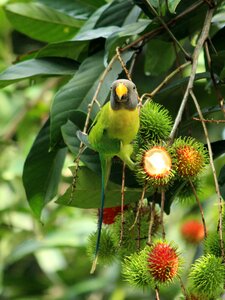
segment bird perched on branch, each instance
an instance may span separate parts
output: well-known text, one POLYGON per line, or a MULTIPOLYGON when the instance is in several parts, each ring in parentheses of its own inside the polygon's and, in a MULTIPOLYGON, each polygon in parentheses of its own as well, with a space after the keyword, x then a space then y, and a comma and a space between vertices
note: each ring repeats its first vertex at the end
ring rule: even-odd
POLYGON ((77 134, 78 138, 87 146, 98 152, 100 157, 102 177, 102 188, 100 209, 99 213, 98 228, 95 256, 91 270, 91 274, 95 271, 98 257, 100 242, 103 214, 106 187, 110 173, 112 157, 117 156, 132 170, 134 167, 134 163, 131 158, 131 155, 133 151, 133 147, 131 143, 138 131, 139 126, 138 96, 135 84, 131 81, 124 79, 120 79, 112 82, 110 100, 101 109, 95 119, 88 135, 85 134, 78 130, 77 134))

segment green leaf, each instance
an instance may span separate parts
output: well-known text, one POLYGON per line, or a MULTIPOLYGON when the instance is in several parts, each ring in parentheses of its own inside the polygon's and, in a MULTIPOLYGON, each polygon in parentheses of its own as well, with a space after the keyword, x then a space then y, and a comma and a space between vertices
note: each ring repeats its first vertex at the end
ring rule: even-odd
POLYGON ((40 58, 38 59, 32 59, 21 62, 11 66, 1 73, 0 74, 0 87, 3 87, 24 79, 29 78, 33 78, 39 76, 67 75, 73 75, 78 68, 79 64, 69 59, 53 58, 40 58))
POLYGON ((49 152, 49 120, 45 125, 40 131, 27 157, 24 165, 23 174, 23 182, 29 204, 36 217, 40 218, 43 207, 56 195, 57 189, 61 174, 61 171, 64 161, 67 150, 65 148, 55 151, 49 152))
POLYGON ((88 42, 84 41, 83 42, 71 41, 65 41, 67 42, 51 43, 40 49, 36 55, 37 58, 46 57, 62 57, 72 59, 81 62, 81 61, 83 57, 86 53, 88 48, 88 42))
POLYGON ((219 186, 221 195, 225 201, 225 165, 223 165, 222 169, 221 167, 220 173, 218 179, 219 186))
POLYGON ((176 11, 176 9, 178 5, 181 1, 182 0, 168 0, 168 6, 169 10, 173 15, 176 11))
POLYGON ((115 32, 116 32, 121 29, 117 26, 110 26, 106 27, 89 30, 86 31, 76 35, 72 40, 77 41, 84 41, 96 39, 101 37, 102 38, 107 38, 115 32))
POLYGON ((158 40, 152 40, 148 43, 145 58, 145 63, 144 70, 146 75, 151 75, 156 76, 165 73, 172 65, 175 59, 175 55, 173 43, 169 43, 164 41, 158 40))
MULTIPOLYGON (((79 128, 73 123, 69 120, 68 120, 66 124, 61 127, 61 128, 63 139, 69 150, 70 150, 72 154, 77 155, 79 151, 80 141, 77 137, 76 133, 79 128)), ((81 161, 91 170, 100 174, 101 172, 100 164, 99 155, 98 153, 92 150, 87 148, 83 153, 81 156, 81 161)))
POLYGON ((106 44, 106 50, 110 53, 108 54, 109 58, 111 58, 115 52, 115 50, 117 46, 122 47, 126 40, 126 43, 129 43, 129 39, 127 38, 131 38, 138 34, 143 32, 151 23, 151 21, 149 20, 141 20, 141 21, 130 24, 124 26, 119 30, 113 34, 107 39, 106 44))
MULTIPOLYGON (((71 187, 68 188, 64 195, 57 199, 56 203, 66 205, 83 208, 100 208, 101 190, 101 177, 96 174, 85 167, 81 167, 79 170, 75 190, 72 196, 72 201, 70 204, 71 196, 71 187)), ((106 192, 105 207, 109 207, 118 206, 121 204, 121 185, 116 184, 108 181, 106 192)), ((140 189, 125 188, 125 204, 131 203, 139 200, 141 196, 142 191, 141 187, 140 189)))
POLYGON ((25 34, 34 39, 46 42, 57 42, 65 40, 72 38, 79 29, 85 22, 82 20, 73 18, 58 11, 50 8, 42 4, 36 3, 16 3, 14 4, 10 4, 5 6, 6 15, 10 21, 13 25, 15 29, 25 34))
MULTIPOLYGON (((114 25, 117 26, 122 26, 124 22, 124 21, 131 11, 135 5, 131 2, 133 1, 121 0, 116 0, 111 2, 109 6, 105 9, 99 18, 95 26, 96 28, 110 26, 114 25)), ((131 21, 134 22, 134 21, 135 20, 131 21)))
POLYGON ((105 4, 105 0, 84 0, 86 1, 80 0, 73 1, 69 0, 38 0, 36 1, 52 8, 65 13, 72 16, 79 16, 83 18, 86 18, 91 14, 99 7, 105 4))
MULTIPOLYGON (((96 55, 89 57, 83 62, 73 78, 64 86, 57 93, 54 100, 51 111, 51 147, 53 147, 57 144, 60 144, 62 140, 61 135, 61 126, 65 124, 69 119, 80 128, 83 127, 86 116, 88 104, 91 102, 97 87, 101 75, 105 68, 103 61, 103 53, 97 53, 96 55)), ((109 93, 112 82, 117 79, 118 75, 122 70, 121 64, 117 61, 116 61, 106 76, 98 96, 98 100, 100 104, 104 103, 109 93)), ((131 58, 133 52, 127 52, 122 56, 125 63, 131 58)), ((96 105, 93 108, 91 116, 94 118, 99 109, 96 105)))

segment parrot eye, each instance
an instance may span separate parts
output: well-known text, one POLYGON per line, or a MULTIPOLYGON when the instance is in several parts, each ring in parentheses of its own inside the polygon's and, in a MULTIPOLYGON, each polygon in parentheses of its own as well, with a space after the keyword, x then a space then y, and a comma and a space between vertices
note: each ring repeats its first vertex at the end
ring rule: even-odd
POLYGON ((136 88, 135 84, 133 87, 133 90, 137 89, 136 88))

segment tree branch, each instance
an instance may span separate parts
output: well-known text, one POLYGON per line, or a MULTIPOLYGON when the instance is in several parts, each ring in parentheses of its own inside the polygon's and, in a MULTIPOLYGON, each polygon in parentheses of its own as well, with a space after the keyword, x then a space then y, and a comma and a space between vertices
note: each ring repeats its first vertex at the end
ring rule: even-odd
POLYGON ((173 140, 178 127, 182 118, 183 112, 187 102, 189 95, 190 91, 193 87, 195 77, 196 73, 199 55, 202 49, 204 43, 208 36, 209 31, 214 9, 209 9, 206 14, 206 15, 203 27, 196 46, 193 53, 192 60, 192 66, 189 80, 179 110, 175 120, 174 125, 170 134, 170 139, 173 140))

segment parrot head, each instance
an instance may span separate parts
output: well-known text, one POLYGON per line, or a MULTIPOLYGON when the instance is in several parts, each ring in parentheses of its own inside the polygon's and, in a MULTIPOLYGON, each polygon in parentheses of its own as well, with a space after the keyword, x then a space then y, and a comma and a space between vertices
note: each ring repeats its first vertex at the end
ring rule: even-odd
POLYGON ((126 79, 121 79, 114 81, 111 88, 111 95, 110 100, 111 106, 113 110, 125 109, 132 110, 136 109, 136 108, 138 104, 138 96, 135 84, 133 82, 126 79))

